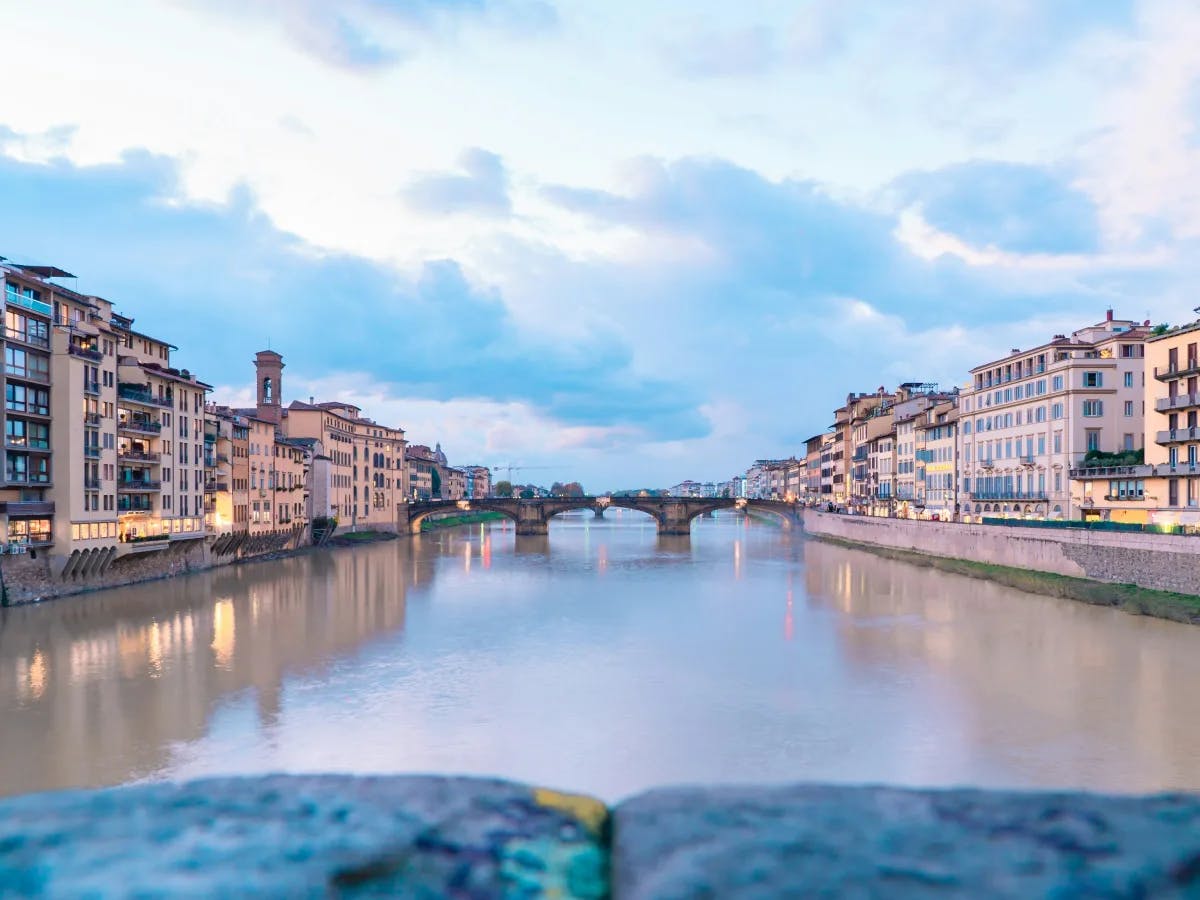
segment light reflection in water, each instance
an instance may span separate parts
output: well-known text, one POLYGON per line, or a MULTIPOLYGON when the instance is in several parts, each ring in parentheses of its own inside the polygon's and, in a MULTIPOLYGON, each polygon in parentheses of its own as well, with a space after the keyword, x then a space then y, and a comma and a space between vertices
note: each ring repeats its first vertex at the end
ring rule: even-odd
POLYGON ((657 537, 645 516, 556 520, 550 536, 517 537, 507 522, 225 570, 0 613, 0 793, 237 771, 452 771, 495 774, 590 791, 614 799, 652 785, 672 782, 817 780, 1088 787, 1107 791, 1200 787, 1200 703, 1192 686, 1200 679, 1200 630, 1019 592, 805 540, 799 535, 730 515, 697 521, 692 538, 657 537))

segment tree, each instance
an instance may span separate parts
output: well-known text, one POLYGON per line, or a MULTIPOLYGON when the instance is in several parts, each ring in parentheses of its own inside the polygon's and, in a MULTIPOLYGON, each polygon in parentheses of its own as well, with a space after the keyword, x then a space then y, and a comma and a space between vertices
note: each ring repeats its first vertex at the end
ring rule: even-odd
POLYGON ((582 486, 579 482, 571 482, 560 486, 562 494, 567 497, 580 497, 585 496, 585 492, 582 486))
POLYGON ((441 476, 439 471, 436 467, 431 470, 431 496, 435 498, 441 498, 441 476))
POLYGON ((496 497, 513 497, 513 486, 510 481, 503 480, 495 483, 493 490, 496 497))
POLYGON ((555 481, 550 488, 550 492, 552 496, 562 496, 566 494, 565 486, 560 482, 555 481))
POLYGON ((533 499, 535 495, 534 491, 529 488, 525 488, 520 491, 520 499, 533 499))

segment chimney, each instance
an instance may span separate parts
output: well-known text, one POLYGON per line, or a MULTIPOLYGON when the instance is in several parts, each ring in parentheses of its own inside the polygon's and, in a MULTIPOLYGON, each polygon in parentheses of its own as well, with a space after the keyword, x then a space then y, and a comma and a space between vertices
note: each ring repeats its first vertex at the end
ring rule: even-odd
POLYGON ((1106 321, 1109 322, 1113 321, 1114 315, 1113 309, 1109 308, 1106 312, 1106 321))
POLYGON ((313 396, 310 395, 309 401, 309 405, 315 405, 315 401, 313 396))

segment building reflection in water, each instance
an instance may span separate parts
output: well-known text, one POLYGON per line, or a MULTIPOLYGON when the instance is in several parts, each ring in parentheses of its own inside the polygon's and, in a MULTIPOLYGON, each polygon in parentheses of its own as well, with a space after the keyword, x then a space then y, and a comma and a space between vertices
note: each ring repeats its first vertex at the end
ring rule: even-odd
POLYGON ((248 688, 258 691, 260 714, 268 719, 277 713, 281 682, 291 673, 325 665, 369 638, 404 628, 406 591, 431 578, 433 569, 421 556, 444 551, 438 544, 398 540, 351 552, 317 552, 275 562, 254 564, 0 612, 0 794, 121 782, 163 768, 173 744, 194 740, 204 733, 215 706, 225 697, 248 688))
POLYGON ((667 781, 822 780, 1069 786, 1121 791, 1200 787, 1199 632, 1193 628, 1019 592, 834 546, 739 517, 698 521, 691 538, 658 540, 648 519, 630 516, 625 524, 577 517, 553 524, 551 535, 517 539, 510 524, 432 533, 348 550, 326 551, 0 612, 0 794, 237 770, 460 771, 546 781, 615 798, 667 781))
MULTIPOLYGON (((1032 784, 1090 786, 1101 785, 1130 790, 1197 786, 1200 739, 1200 655, 1194 652, 1200 633, 1177 624, 1056 598, 1030 595, 983 580, 954 575, 816 541, 803 544, 808 604, 840 611, 836 633, 850 663, 891 672, 896 679, 928 678, 931 670, 944 691, 942 700, 961 733, 952 737, 969 753, 989 760, 997 776, 1018 766, 1032 784)), ((938 743, 952 735, 929 735, 935 751, 938 743)), ((929 765, 936 766, 945 757, 935 752, 929 765)))

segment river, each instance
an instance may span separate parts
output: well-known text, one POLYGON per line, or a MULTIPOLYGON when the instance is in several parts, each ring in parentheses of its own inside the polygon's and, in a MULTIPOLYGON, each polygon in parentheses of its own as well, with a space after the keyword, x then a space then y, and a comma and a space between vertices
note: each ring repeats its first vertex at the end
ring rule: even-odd
POLYGON ((819 781, 1074 788, 1121 792, 1200 787, 1200 636, 1197 628, 1034 595, 810 540, 797 533, 730 514, 697 521, 691 539, 659 537, 647 516, 610 510, 603 521, 578 513, 554 521, 549 537, 515 537, 510 522, 462 528, 365 546, 327 551, 0 611, 0 794, 219 774, 283 771, 488 773, 618 799, 648 787, 670 783, 819 781))

